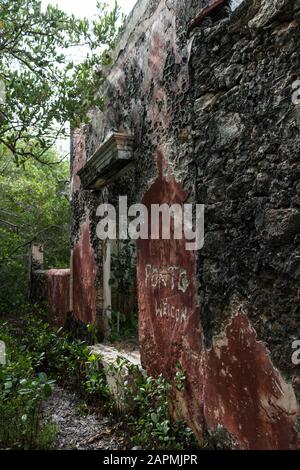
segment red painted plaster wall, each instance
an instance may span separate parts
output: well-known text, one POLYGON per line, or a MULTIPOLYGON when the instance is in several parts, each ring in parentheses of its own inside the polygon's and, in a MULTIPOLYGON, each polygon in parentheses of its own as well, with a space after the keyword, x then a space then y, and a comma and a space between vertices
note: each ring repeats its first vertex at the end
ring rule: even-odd
POLYGON ((292 385, 288 384, 272 364, 268 351, 263 343, 258 340, 256 333, 242 307, 237 305, 233 310, 233 316, 230 322, 225 325, 221 335, 215 338, 212 349, 205 352, 206 374, 205 381, 204 404, 205 416, 209 429, 216 430, 221 423, 235 438, 239 448, 246 449, 278 449, 282 450, 300 448, 300 442, 294 427, 299 410, 292 385))
MULTIPOLYGON (((220 425, 230 433, 234 446, 241 449, 291 449, 300 448, 300 443, 294 428, 299 411, 293 387, 288 384, 272 364, 268 351, 263 343, 259 341, 242 305, 233 305, 231 322, 224 324, 221 334, 214 338, 212 349, 208 350, 204 347, 196 277, 196 252, 185 251, 185 240, 138 240, 138 286, 140 317, 140 345, 142 362, 150 375, 156 376, 161 373, 167 377, 172 378, 176 371, 176 364, 180 363, 187 374, 187 383, 185 393, 178 398, 176 413, 180 412, 201 439, 204 427, 211 431, 217 431, 220 425), (180 273, 184 273, 186 281, 183 288, 179 281, 180 273)), ((160 175, 144 197, 143 203, 149 208, 151 204, 174 203, 184 203, 186 195, 181 186, 173 179, 167 181, 159 170, 160 175)), ((162 165, 163 157, 159 155, 159 165, 162 165)))
POLYGON ((57 325, 64 326, 67 316, 69 309, 69 293, 70 271, 69 269, 55 269, 47 271, 47 291, 48 309, 49 323, 52 325, 57 325))
POLYGON ((90 228, 89 221, 85 221, 81 226, 81 232, 78 242, 75 244, 73 252, 73 312, 75 319, 76 319, 85 323, 91 323, 96 321, 96 299, 97 299, 95 283, 96 275, 96 266, 94 250, 91 244, 90 235, 90 228))

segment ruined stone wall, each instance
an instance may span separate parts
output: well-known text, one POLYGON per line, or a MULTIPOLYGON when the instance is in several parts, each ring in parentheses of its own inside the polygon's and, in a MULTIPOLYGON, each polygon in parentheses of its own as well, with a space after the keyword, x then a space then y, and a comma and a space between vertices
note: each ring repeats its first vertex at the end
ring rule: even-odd
MULTIPOLYGON (((299 179, 300 109, 292 103, 292 84, 299 76, 300 65, 299 46, 299 17, 300 1, 284 1, 277 10, 279 2, 245 2, 240 11, 229 21, 211 28, 204 28, 195 34, 191 65, 194 107, 193 134, 195 163, 197 170, 197 201, 206 204, 206 242, 198 260, 201 306, 201 321, 204 331, 204 338, 212 363, 207 373, 212 373, 215 384, 208 383, 206 406, 208 412, 216 411, 222 403, 222 420, 232 423, 233 417, 243 428, 253 426, 252 443, 258 442, 259 437, 256 417, 272 421, 282 407, 287 416, 292 413, 287 404, 283 407, 276 398, 277 394, 275 388, 267 400, 272 382, 267 375, 274 377, 274 366, 281 371, 281 381, 292 384, 299 400, 299 367, 293 366, 291 358, 291 344, 300 332, 299 289, 299 235, 300 223, 299 200, 299 179), (249 384, 253 389, 250 395, 257 394, 257 398, 248 409, 241 404, 249 401, 249 384), (213 395, 223 395, 226 388, 226 399, 211 406, 213 395), (230 343, 221 347, 217 358, 218 341, 230 343), (264 343, 271 355, 266 351, 262 354, 264 343), (237 327, 243 336, 238 338, 237 327), (218 365, 223 363, 223 367, 217 372, 218 365)), ((292 389, 281 383, 281 400, 294 399, 292 389)), ((208 420, 215 426, 220 420, 220 415, 208 420)), ((298 408, 294 403, 293 412, 298 408)))
POLYGON ((29 300, 33 303, 41 304, 45 302, 47 307, 49 323, 54 326, 64 326, 66 322, 68 313, 70 312, 70 269, 54 269, 48 270, 44 269, 44 249, 43 245, 37 243, 33 243, 30 248, 29 257, 29 300))
POLYGON ((49 323, 52 325, 59 326, 63 327, 66 324, 67 316, 70 310, 69 304, 70 296, 69 290, 70 280, 70 269, 54 269, 46 271, 47 281, 47 291, 48 313, 49 323))
POLYGON ((96 236, 96 208, 102 201, 115 202, 119 193, 128 195, 129 203, 143 201, 146 205, 189 201, 205 204, 205 246, 199 253, 185 251, 185 241, 143 241, 138 243, 138 287, 140 318, 140 343, 142 363, 151 375, 162 373, 171 379, 179 362, 187 374, 186 390, 173 397, 174 414, 185 418, 201 440, 207 433, 223 445, 244 449, 280 449, 299 448, 299 369, 292 365, 292 341, 299 336, 299 196, 298 152, 299 136, 299 108, 291 102, 292 84, 299 74, 298 39, 299 35, 300 1, 247 0, 229 17, 226 2, 189 32, 191 22, 210 2, 171 0, 139 1, 132 14, 115 53, 114 65, 107 75, 105 90, 107 105, 105 112, 92 112, 90 124, 74 134, 72 171, 73 179, 73 310, 75 318, 85 322, 94 321, 103 314, 101 291, 102 282, 103 246, 96 236), (134 168, 101 191, 83 191, 77 173, 112 130, 134 136, 134 168))
POLYGON ((71 305, 72 321, 79 325, 100 322, 103 331, 103 314, 102 309, 103 299, 102 292, 103 290, 102 285, 103 277, 101 268, 103 261, 102 245, 96 238, 96 221, 95 212, 98 205, 102 199, 102 195, 92 193, 82 189, 81 182, 77 173, 84 165, 87 159, 88 155, 86 148, 86 142, 88 129, 84 126, 73 132, 71 143, 71 148, 73 157, 71 161, 71 175, 72 207, 73 215, 71 237, 71 305))

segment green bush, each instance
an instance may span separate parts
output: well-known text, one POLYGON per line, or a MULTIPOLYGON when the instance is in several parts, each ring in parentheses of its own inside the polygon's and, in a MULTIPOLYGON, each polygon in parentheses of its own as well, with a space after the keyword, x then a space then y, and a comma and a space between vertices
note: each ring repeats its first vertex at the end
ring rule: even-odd
POLYGON ((88 398, 100 400, 107 397, 107 387, 105 374, 101 365, 100 357, 90 353, 90 349, 86 342, 72 338, 70 334, 66 332, 61 328, 50 328, 46 322, 33 316, 26 320, 26 332, 23 343, 30 351, 35 370, 47 370, 48 374, 55 379, 63 386, 75 390, 88 398))
MULTIPOLYGON (((34 316, 30 316, 26 321, 25 334, 22 342, 23 346, 19 350, 19 356, 13 365, 13 375, 9 367, 4 369, 6 376, 0 381, 4 384, 3 393, 9 394, 9 390, 19 390, 11 395, 18 412, 12 407, 6 411, 8 418, 10 412, 12 421, 16 419, 21 427, 17 434, 24 432, 29 437, 28 428, 33 429, 32 433, 36 435, 38 431, 37 416, 38 405, 42 399, 46 398, 52 384, 41 371, 46 370, 50 377, 55 379, 62 385, 78 392, 84 397, 87 403, 96 403, 101 401, 107 411, 116 410, 119 414, 120 408, 115 398, 110 395, 105 374, 112 374, 116 377, 120 377, 120 395, 124 401, 130 405, 130 413, 125 412, 121 418, 128 433, 130 442, 136 449, 149 449, 162 450, 166 449, 185 450, 199 447, 192 432, 183 421, 173 420, 170 414, 170 401, 174 387, 181 391, 185 388, 186 378, 184 372, 179 365, 171 384, 161 375, 155 378, 145 376, 138 367, 131 364, 123 358, 119 357, 107 370, 103 369, 101 357, 91 353, 88 345, 84 342, 73 338, 61 329, 51 329, 45 321, 34 316), (33 375, 36 370, 38 375, 33 375), (26 419, 21 417, 26 415, 26 419)), ((37 439, 27 438, 27 442, 22 442, 21 446, 33 446, 37 439)))
POLYGON ((183 421, 175 421, 171 419, 169 411, 169 398, 172 387, 161 374, 157 379, 150 377, 145 377, 140 373, 140 381, 136 385, 137 392, 134 398, 137 406, 131 422, 133 430, 132 442, 136 448, 147 449, 174 449, 178 450, 183 449, 189 449, 197 446, 195 439, 192 432, 183 421))
POLYGON ((47 323, 41 319, 34 317, 27 319, 26 332, 23 343, 30 351, 32 357, 33 365, 36 370, 47 370, 49 375, 57 380, 63 385, 73 388, 79 386, 85 375, 85 369, 89 354, 89 349, 85 342, 78 340, 73 340, 70 335, 64 332, 62 328, 57 328, 51 329, 47 323))
POLYGON ((174 386, 180 391, 184 390, 186 379, 184 372, 179 365, 172 383, 168 382, 162 375, 156 378, 147 376, 141 371, 139 367, 131 364, 120 356, 109 368, 109 373, 114 373, 114 377, 122 377, 127 376, 129 380, 126 381, 120 380, 120 391, 125 392, 124 401, 130 406, 131 412, 124 415, 125 421, 129 429, 131 444, 137 449, 168 450, 166 449, 183 450, 199 447, 191 430, 187 427, 185 422, 181 420, 173 420, 170 414, 170 404, 171 394, 174 386))
POLYGON ((105 372, 102 366, 101 362, 101 358, 99 355, 91 354, 88 359, 86 370, 86 377, 84 383, 84 387, 87 394, 91 396, 104 398, 109 400, 109 393, 106 378, 105 372))
POLYGON ((0 316, 22 311, 28 295, 28 277, 29 247, 32 241, 37 241, 45 245, 45 266, 49 268, 53 267, 57 268, 69 266, 70 210, 70 205, 66 197, 68 193, 69 166, 68 162, 53 164, 59 158, 52 149, 46 155, 50 165, 41 165, 31 159, 23 165, 16 165, 10 153, 0 143, 0 286, 0 316))
POLYGON ((19 342, 10 335, 6 324, 0 323, 0 339, 5 343, 7 352, 6 357, 6 363, 0 366, 0 448, 24 449, 47 448, 51 446, 56 433, 55 427, 51 423, 48 425, 42 425, 40 417, 40 410, 42 401, 47 399, 52 394, 53 382, 49 380, 46 374, 41 372, 36 374, 33 367, 32 358, 24 346, 21 346, 19 342))

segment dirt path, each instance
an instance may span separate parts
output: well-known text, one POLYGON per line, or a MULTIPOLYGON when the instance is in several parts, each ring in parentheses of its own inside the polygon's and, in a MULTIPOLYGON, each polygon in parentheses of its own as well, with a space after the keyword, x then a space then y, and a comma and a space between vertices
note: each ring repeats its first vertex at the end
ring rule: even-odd
POLYGON ((54 448, 61 449, 67 449, 90 450, 100 449, 113 450, 121 450, 125 448, 125 440, 117 425, 113 423, 109 418, 97 413, 89 413, 87 408, 83 401, 79 399, 76 394, 56 386, 53 394, 48 401, 44 403, 42 411, 44 421, 50 420, 58 426, 58 432, 57 441, 54 448))

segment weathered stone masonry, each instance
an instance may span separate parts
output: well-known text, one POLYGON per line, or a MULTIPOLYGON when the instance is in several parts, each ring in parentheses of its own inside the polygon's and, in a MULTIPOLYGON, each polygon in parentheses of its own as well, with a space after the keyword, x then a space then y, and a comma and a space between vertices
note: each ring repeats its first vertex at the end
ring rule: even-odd
POLYGON ((44 246, 37 243, 33 243, 30 248, 30 267, 29 271, 30 279, 30 285, 29 300, 32 302, 39 302, 47 300, 48 314, 49 323, 52 325, 58 325, 63 326, 66 324, 68 312, 70 311, 70 269, 58 269, 44 270, 44 246))
POLYGON ((234 448, 247 449, 300 449, 299 424, 300 381, 298 368, 292 364, 292 341, 299 336, 300 215, 299 144, 299 107, 292 103, 292 84, 300 75, 299 35, 300 1, 245 0, 231 15, 227 2, 164 0, 141 0, 135 7, 117 48, 113 67, 106 74, 105 94, 107 106, 104 112, 92 111, 90 125, 84 126, 73 134, 72 181, 73 194, 72 307, 74 318, 82 322, 96 322, 104 336, 107 326, 103 267, 108 247, 96 238, 96 208, 102 201, 115 203, 118 195, 127 195, 130 203, 143 201, 146 205, 189 201, 205 204, 205 247, 200 253, 186 252, 185 241, 140 241, 137 247, 140 347, 143 365, 150 374, 173 377, 178 362, 187 372, 187 384, 185 392, 174 396, 173 415, 184 417, 201 440, 206 433, 234 448), (83 190, 78 173, 112 132, 133 136, 133 163, 126 172, 100 190, 83 190), (164 276, 173 282, 158 282, 158 275, 164 276), (202 8, 219 3, 203 15, 202 8))

